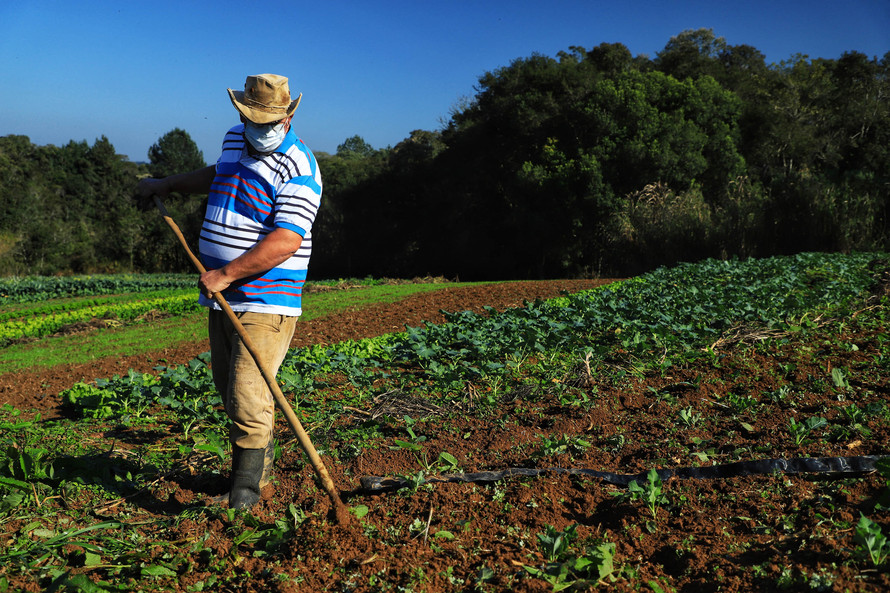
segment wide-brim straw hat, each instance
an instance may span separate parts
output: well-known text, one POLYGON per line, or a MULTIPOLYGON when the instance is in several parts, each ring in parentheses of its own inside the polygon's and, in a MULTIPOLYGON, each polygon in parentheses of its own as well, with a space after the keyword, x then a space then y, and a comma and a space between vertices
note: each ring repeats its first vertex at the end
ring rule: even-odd
POLYGON ((229 96, 236 109, 247 119, 258 124, 272 123, 283 119, 293 114, 300 102, 302 94, 298 96, 296 100, 291 100, 287 77, 272 74, 248 75, 245 84, 244 91, 235 91, 228 89, 229 96))

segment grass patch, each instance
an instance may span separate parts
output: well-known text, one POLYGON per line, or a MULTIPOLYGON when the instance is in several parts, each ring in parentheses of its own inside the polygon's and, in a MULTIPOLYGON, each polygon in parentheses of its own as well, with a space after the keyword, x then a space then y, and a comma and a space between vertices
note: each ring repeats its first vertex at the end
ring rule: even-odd
POLYGON ((32 342, 11 345, 0 351, 0 373, 40 368, 48 368, 64 364, 77 364, 88 363, 101 358, 131 356, 176 347, 184 343, 198 341, 207 337, 205 311, 187 315, 145 322, 114 328, 106 328, 69 335, 55 336, 32 342))
POLYGON ((351 308, 367 306, 377 304, 397 302, 415 294, 419 294, 449 288, 455 288, 485 284, 481 282, 473 283, 396 284, 363 287, 351 290, 336 290, 316 292, 311 292, 304 296, 304 310, 300 320, 308 321, 351 308))

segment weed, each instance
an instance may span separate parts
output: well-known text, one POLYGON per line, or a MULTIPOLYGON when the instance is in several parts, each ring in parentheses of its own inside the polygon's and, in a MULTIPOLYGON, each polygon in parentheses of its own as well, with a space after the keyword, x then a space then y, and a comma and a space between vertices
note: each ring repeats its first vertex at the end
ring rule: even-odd
POLYGON ((733 393, 729 393, 726 398, 727 402, 732 410, 737 414, 741 414, 747 412, 754 412, 759 403, 754 397, 744 395, 740 395, 733 393))
POLYGON ((626 436, 620 432, 604 439, 603 444, 603 449, 614 454, 621 450, 626 445, 626 436))
POLYGON ((408 496, 415 494, 426 482, 426 474, 422 469, 417 472, 398 476, 408 483, 407 486, 399 489, 399 493, 408 496))
POLYGON ((417 435, 413 429, 417 421, 406 415, 404 418, 406 425, 405 429, 411 440, 393 439, 397 447, 390 447, 394 449, 399 448, 410 451, 415 457, 422 469, 428 472, 433 471, 433 466, 428 459, 422 444, 427 440, 427 436, 417 435))
POLYGON ((653 395, 658 402, 666 403, 667 405, 672 406, 676 405, 678 401, 678 398, 675 394, 668 390, 659 390, 651 386, 647 386, 647 389, 652 392, 653 395))
POLYGON ((869 559, 874 566, 879 567, 890 557, 890 542, 882 532, 880 525, 860 513, 860 520, 854 531, 854 538, 858 545, 858 551, 860 555, 869 559))
POLYGON ((668 499, 662 488, 662 481, 654 467, 648 472, 646 482, 641 484, 635 480, 630 482, 628 486, 628 493, 631 500, 643 500, 649 511, 653 521, 657 518, 658 507, 668 503, 668 499))
POLYGON ((834 386, 839 389, 844 390, 849 390, 851 387, 846 377, 846 374, 839 368, 836 367, 831 370, 831 376, 834 386))
POLYGON ((775 390, 764 394, 774 403, 781 403, 785 401, 791 393, 791 386, 787 385, 783 385, 775 390))
POLYGON ((442 473, 456 473, 460 471, 459 461, 451 454, 447 452, 441 452, 438 458, 438 471, 442 473))
POLYGON ((524 570, 531 576, 542 579, 551 585, 554 591, 560 591, 570 588, 581 590, 592 587, 605 578, 616 580, 617 576, 614 564, 615 544, 604 541, 598 542, 580 551, 575 550, 573 544, 577 538, 577 525, 573 524, 560 531, 548 525, 543 533, 537 535, 539 546, 545 561, 543 565, 535 566, 523 565, 524 570))
POLYGON ((693 428, 699 424, 702 418, 701 414, 695 412, 695 410, 691 407, 680 409, 678 416, 679 423, 688 428, 693 428))
POLYGON ((827 425, 827 420, 822 417, 810 417, 804 422, 798 422, 794 416, 789 419, 788 430, 796 446, 801 445, 809 435, 812 432, 827 425))
POLYGON ((589 442, 579 437, 570 437, 566 435, 562 435, 562 437, 556 438, 546 437, 542 437, 541 446, 539 450, 534 453, 533 457, 540 458, 559 455, 569 453, 582 453, 591 446, 589 442))

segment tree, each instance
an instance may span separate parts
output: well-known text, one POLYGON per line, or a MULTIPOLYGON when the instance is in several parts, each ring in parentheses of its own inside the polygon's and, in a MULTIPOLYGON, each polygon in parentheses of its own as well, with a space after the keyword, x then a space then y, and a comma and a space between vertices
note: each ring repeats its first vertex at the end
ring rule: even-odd
POLYGON ((633 68, 633 58, 627 47, 619 43, 602 43, 589 51, 586 56, 597 68, 601 72, 612 74, 616 74, 627 71, 633 68))
POLYGON ((408 138, 398 143, 389 154, 389 164, 396 170, 415 170, 431 162, 445 147, 440 133, 423 130, 413 130, 408 138))
MULTIPOLYGON (((175 128, 160 138, 149 150, 149 171, 153 177, 160 177, 192 171, 206 166, 201 152, 188 133, 181 129, 175 128)), ((170 271, 191 271, 191 266, 187 257, 167 229, 161 227, 151 222, 146 228, 143 238, 143 248, 140 255, 145 265, 151 269, 170 271)), ((169 201, 166 205, 172 216, 177 221, 185 236, 193 240, 197 238, 201 228, 206 205, 206 195, 185 195, 169 201)))
POLYGON ((372 146, 368 143, 358 134, 347 139, 337 147, 336 156, 348 159, 371 157, 375 152, 372 146))
POLYGON ((165 177, 169 175, 183 173, 202 168, 206 166, 202 153, 187 132, 179 128, 175 128, 160 138, 157 143, 151 146, 148 152, 150 162, 149 171, 153 177, 165 177))
POLYGON ((703 75, 709 75, 719 78, 720 72, 719 58, 728 47, 723 37, 716 37, 712 29, 701 28, 696 30, 687 30, 671 38, 662 51, 657 53, 656 64, 659 70, 680 80, 690 77, 694 78, 703 75))

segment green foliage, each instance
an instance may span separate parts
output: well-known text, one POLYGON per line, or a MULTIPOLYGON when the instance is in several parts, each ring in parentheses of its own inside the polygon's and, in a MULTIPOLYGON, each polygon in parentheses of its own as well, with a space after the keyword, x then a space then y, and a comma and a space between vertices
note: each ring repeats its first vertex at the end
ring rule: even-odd
MULTIPOLYGON (((812 311, 843 307, 845 302, 862 294, 872 285, 874 254, 837 255, 802 254, 794 256, 738 261, 709 261, 656 270, 638 278, 547 302, 529 303, 527 307, 482 313, 462 312, 447 315, 448 323, 409 329, 403 333, 329 346, 321 345, 289 351, 278 375, 284 389, 305 398, 324 383, 324 374, 336 374, 363 392, 390 382, 394 374, 417 390, 444 394, 460 392, 469 384, 511 382, 511 366, 502 362, 536 356, 540 369, 535 371, 544 389, 554 389, 547 361, 559 368, 564 358, 551 353, 589 352, 592 367, 613 348, 648 361, 660 371, 682 361, 708 356, 708 347, 739 323, 797 333, 813 328, 812 311)), ((217 401, 209 370, 201 359, 184 366, 166 370, 155 380, 139 373, 73 388, 62 395, 82 415, 103 418, 124 415, 137 417, 154 402, 176 409, 183 434, 189 435, 198 426, 218 426, 225 422, 212 408, 217 401)), ((426 440, 415 420, 406 417, 404 435, 396 438, 393 446, 411 451, 427 473, 435 466, 423 449, 426 440)), ((586 440, 549 438, 541 447, 541 455, 584 452, 586 440)), ((792 418, 788 433, 799 444, 825 421, 815 418, 802 423, 792 418)), ((694 410, 688 409, 676 419, 691 427, 702 420, 694 410)), ((302 409, 322 421, 326 409, 306 404, 302 409)), ((481 399, 478 406, 497 406, 497 399, 481 399)))
POLYGON ((631 500, 642 500, 649 512, 653 521, 657 518, 657 512, 659 507, 667 504, 668 499, 662 488, 662 481, 655 469, 651 469, 648 473, 646 482, 642 484, 635 480, 630 482, 628 489, 628 493, 631 500))
POLYGON ((10 314, 0 316, 0 346, 16 339, 42 337, 51 334, 68 325, 99 319, 127 321, 135 319, 151 311, 161 311, 174 315, 179 315, 200 310, 194 289, 186 291, 170 291, 158 295, 142 294, 121 299, 104 299, 47 305, 31 309, 22 309, 10 314))
POLYGON ((551 585, 553 591, 560 591, 571 588, 579 591, 596 586, 601 581, 607 578, 614 582, 620 573, 614 565, 615 545, 609 542, 595 542, 580 550, 574 545, 577 539, 577 525, 573 524, 560 531, 548 524, 545 531, 537 536, 540 550, 546 562, 540 566, 523 565, 526 572, 533 577, 539 578, 551 585))
POLYGON ((336 156, 346 159, 359 159, 371 156, 375 151, 371 145, 367 143, 364 139, 357 135, 347 139, 337 147, 336 156))
MULTIPOLYGON (((26 136, 0 137, 0 252, 0 277, 8 275, 113 272, 139 269, 143 271, 190 269, 180 247, 161 219, 152 212, 141 212, 133 197, 138 178, 147 174, 146 167, 123 159, 103 135, 91 147, 85 142, 70 142, 65 146, 34 146, 26 136)), ((179 215, 178 205, 170 210, 179 215)))
POLYGON ((540 449, 534 455, 534 457, 545 457, 561 455, 561 454, 582 453, 591 446, 589 442, 579 437, 570 437, 566 435, 562 435, 562 437, 542 437, 540 449))
POLYGON ((882 531, 881 526, 864 515, 860 513, 860 520, 855 529, 854 534, 855 540, 859 546, 859 551, 861 555, 869 559, 874 566, 882 566, 890 556, 890 542, 882 531))
POLYGON ((59 276, 32 276, 0 278, 0 303, 4 306, 14 303, 35 302, 68 297, 110 295, 131 292, 145 292, 162 289, 195 288, 195 276, 191 274, 156 274, 148 275, 126 274, 115 275, 59 276))
MULTIPOLYGON (((859 322, 875 329, 871 361, 820 377, 829 396, 856 394, 856 408, 849 401, 829 414, 832 424, 871 424, 882 432, 886 406, 864 386, 888 349, 882 307, 862 307, 877 274, 886 272, 886 254, 806 254, 784 257, 685 264, 583 293, 500 312, 450 314, 449 322, 374 339, 290 351, 282 369, 298 393, 320 391, 300 402, 300 413, 315 443, 339 459, 389 444, 419 465, 401 495, 415 495, 414 510, 430 508, 430 514, 402 522, 382 518, 394 531, 376 539, 379 555, 406 549, 405 533, 429 536, 429 552, 448 555, 459 548, 476 558, 475 530, 489 527, 459 515, 433 514, 424 490, 436 488, 426 479, 434 472, 455 471, 459 463, 481 468, 510 461, 499 452, 474 451, 426 457, 424 451, 466 429, 469 414, 485 414, 505 402, 497 396, 468 401, 469 386, 502 385, 514 403, 498 420, 516 413, 535 421, 520 408, 546 390, 543 410, 558 404, 560 384, 571 380, 567 369, 584 359, 594 380, 607 380, 631 360, 651 378, 675 364, 679 374, 711 361, 714 340, 742 324, 781 329, 785 335, 771 338, 777 346, 815 330, 814 318, 842 320, 841 344, 851 347, 848 329, 859 322), (411 417, 374 419, 344 414, 377 405, 375 394, 396 385, 415 398, 460 400, 460 421, 411 417), (337 381, 337 389, 319 390, 326 381, 337 381)), ((179 367, 99 380, 64 392, 71 414, 59 421, 23 420, 7 407, 0 409, 0 519, 12 518, 0 555, 6 579, 32 578, 46 589, 88 587, 76 575, 87 569, 94 590, 112 590, 125 581, 130 589, 169 589, 178 576, 201 572, 201 588, 241 586, 253 577, 244 569, 247 555, 270 560, 249 565, 271 567, 299 547, 305 563, 313 562, 310 541, 324 539, 327 527, 311 501, 318 492, 308 479, 307 505, 269 502, 279 515, 261 520, 244 513, 186 504, 181 516, 160 516, 175 506, 167 496, 194 471, 217 475, 226 449, 227 426, 204 356, 179 367), (214 539, 202 536, 197 516, 227 530, 214 539), (106 521, 102 498, 114 504, 120 522, 106 521), (178 526, 187 516, 194 524, 178 526)), ((629 587, 671 590, 671 575, 649 581, 633 554, 619 560, 617 549, 632 549, 638 539, 668 542, 672 564, 692 545, 654 530, 668 498, 656 471, 629 488, 650 533, 632 526, 602 530, 572 525, 544 528, 530 535, 514 523, 493 523, 524 564, 520 574, 492 569, 475 561, 439 573, 457 587, 488 587, 541 588, 585 590, 626 578, 629 587)), ((884 571, 888 551, 881 505, 871 519, 839 528, 838 552, 884 571)), ((755 405, 727 395, 708 410, 708 454, 723 458, 775 456, 755 448, 726 453, 719 433, 738 429, 736 414, 755 405)), ((818 516, 806 525, 830 526, 853 495, 844 480, 830 482, 834 495, 816 494, 788 522, 816 509, 818 516)), ((732 513, 758 506, 759 493, 771 496, 771 504, 791 496, 785 480, 767 481, 761 491, 727 492, 726 522, 752 521, 732 513)), ((557 432, 540 439, 543 454, 585 454, 593 442, 599 460, 606 436, 585 430, 582 438, 557 432)), ((369 537, 382 534, 380 508, 369 499, 351 509, 369 537)), ((694 413, 673 383, 650 391, 658 405, 694 413)), ((778 582, 802 587, 826 584, 831 574, 799 574, 800 558, 778 582)), ((760 406, 788 409, 799 390, 776 386, 772 404, 763 396, 760 406)), ((553 505, 575 508, 587 485, 582 480, 553 505)), ((674 444, 655 438, 651 446, 652 458, 675 454, 674 444)), ((696 490, 678 484, 669 501, 680 504, 696 490)), ((839 336, 820 329, 816 350, 839 336)), ((520 478, 507 487, 519 491, 534 485, 520 478)), ((648 436, 630 426, 620 439, 648 436)), ((796 535, 777 554, 798 550, 796 535)), ((374 576, 393 584, 406 573, 374 576)), ((887 480, 890 469, 885 459, 876 469, 887 480)), ((793 375, 793 364, 782 362, 781 374, 793 375)), ((345 587, 345 575, 337 570, 330 576, 345 587)), ((502 517, 515 517, 504 498, 502 517)), ((873 582, 876 572, 867 568, 865 582, 873 582)))
MULTIPOLYGON (((464 277, 550 277, 592 273, 625 275, 707 257, 758 256, 801 251, 872 250, 884 248, 889 224, 881 197, 886 177, 889 112, 886 101, 889 63, 850 52, 838 60, 811 60, 799 55, 781 64, 766 65, 763 54, 749 45, 732 46, 706 28, 673 36, 655 60, 633 58, 621 44, 603 44, 591 49, 573 47, 554 58, 533 54, 480 76, 477 95, 456 107, 440 136, 424 143, 411 159, 397 159, 398 149, 380 170, 341 185, 340 165, 332 162, 329 213, 343 223, 333 251, 322 255, 321 269, 396 275, 431 271, 464 277), (360 254, 361 246, 375 240, 372 231, 394 219, 406 221, 397 237, 376 240, 391 257, 382 263, 375 253, 360 254), (857 89, 855 96, 845 100, 849 88, 857 89)), ((380 163, 370 156, 350 162, 347 174, 380 163)))
MULTIPOLYGON (((94 384, 78 383, 58 395, 72 411, 84 417, 101 419, 108 418, 138 418, 150 407, 159 405, 173 411, 186 439, 196 427, 209 427, 221 430, 228 426, 228 420, 221 408, 222 401, 213 384, 212 375, 208 366, 209 355, 205 354, 184 365, 165 369, 157 376, 132 370, 125 376, 116 376, 110 379, 97 379, 94 384)), ((216 453, 219 447, 210 440, 208 449, 216 453)))
POLYGON ((151 146, 148 152, 150 162, 149 171, 152 177, 165 177, 170 175, 189 172, 206 166, 203 155, 187 132, 179 128, 175 128, 160 138, 157 143, 151 146))
POLYGON ((793 440, 796 445, 801 445, 812 432, 827 425, 827 419, 820 417, 811 417, 802 422, 798 422, 796 418, 790 417, 788 429, 791 435, 793 440))

